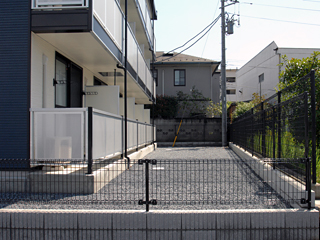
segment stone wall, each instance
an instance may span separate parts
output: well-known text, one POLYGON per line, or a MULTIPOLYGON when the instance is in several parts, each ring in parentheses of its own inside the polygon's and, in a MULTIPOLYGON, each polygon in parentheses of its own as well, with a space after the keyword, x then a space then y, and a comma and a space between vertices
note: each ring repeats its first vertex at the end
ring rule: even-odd
MULTIPOLYGON (((221 118, 184 118, 182 122, 179 133, 177 138, 177 142, 208 142, 217 143, 221 142, 221 118)), ((157 142, 173 142, 179 127, 181 119, 155 119, 155 123, 157 131, 156 136, 157 142)))

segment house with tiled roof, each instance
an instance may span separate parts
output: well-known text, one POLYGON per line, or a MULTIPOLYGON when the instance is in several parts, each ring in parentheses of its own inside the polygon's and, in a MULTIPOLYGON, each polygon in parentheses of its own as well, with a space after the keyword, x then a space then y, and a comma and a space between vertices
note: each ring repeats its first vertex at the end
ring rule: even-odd
POLYGON ((156 80, 156 95, 164 95, 175 96, 178 91, 188 94, 192 90, 193 86, 202 93, 204 97, 209 98, 214 102, 219 102, 220 90, 220 73, 217 72, 220 62, 212 60, 189 55, 174 53, 156 52, 156 59, 154 65, 154 76, 156 80))

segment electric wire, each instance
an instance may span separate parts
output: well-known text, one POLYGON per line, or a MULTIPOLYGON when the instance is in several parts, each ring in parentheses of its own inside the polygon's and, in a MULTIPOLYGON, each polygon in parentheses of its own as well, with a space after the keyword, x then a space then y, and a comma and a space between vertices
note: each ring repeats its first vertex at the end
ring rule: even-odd
MULTIPOLYGON (((173 52, 178 49, 183 47, 188 44, 188 43, 194 39, 198 36, 208 28, 214 24, 214 22, 215 20, 212 22, 200 32, 185 43, 183 45, 176 48, 172 50, 167 52, 168 53, 173 52)), ((156 57, 157 58, 161 57, 164 55, 156 57)))
POLYGON ((298 24, 309 25, 316 26, 320 26, 320 24, 316 24, 308 23, 298 22, 285 20, 273 19, 270 18, 256 17, 244 15, 240 15, 243 17, 252 18, 265 20, 276 21, 282 22, 293 23, 298 24))
MULTIPOLYGON (((221 13, 212 23, 207 26, 210 26, 209 28, 202 36, 189 46, 183 50, 176 54, 172 56, 165 59, 163 59, 160 61, 155 61, 158 62, 162 62, 170 59, 179 55, 189 49, 202 39, 212 28, 218 21, 221 16, 221 13)), ((194 37, 190 40, 187 43, 194 39, 196 36, 194 37)), ((208 27, 205 28, 205 29, 201 31, 201 34, 204 30, 208 28, 208 27)), ((163 56, 165 55, 160 55, 162 56, 158 56, 158 58, 163 56)), ((198 36, 200 33, 198 34, 196 35, 198 36)))
POLYGON ((312 9, 298 8, 294 7, 282 6, 273 5, 263 4, 254 3, 246 2, 240 2, 243 4, 255 5, 262 6, 273 7, 280 8, 291 9, 296 10, 311 11, 320 11, 320 9, 312 9))

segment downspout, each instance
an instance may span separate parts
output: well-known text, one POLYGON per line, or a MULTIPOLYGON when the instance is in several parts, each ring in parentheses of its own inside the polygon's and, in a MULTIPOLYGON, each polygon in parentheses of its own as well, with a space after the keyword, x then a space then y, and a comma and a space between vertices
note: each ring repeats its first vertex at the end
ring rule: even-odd
POLYGON ((124 67, 119 64, 117 64, 117 67, 124 70, 124 126, 125 124, 124 129, 124 158, 127 159, 128 159, 128 163, 127 167, 129 170, 130 163, 130 159, 127 154, 127 37, 128 31, 127 33, 128 23, 128 4, 127 0, 125 0, 125 44, 124 49, 125 47, 124 60, 124 67))
POLYGON ((124 157, 127 159, 128 159, 128 168, 127 166, 128 170, 130 165, 130 160, 127 155, 127 46, 128 22, 128 0, 125 0, 125 49, 124 66, 125 70, 124 81, 124 107, 125 123, 124 132, 125 138, 124 142, 125 141, 124 145, 125 149, 124 157))

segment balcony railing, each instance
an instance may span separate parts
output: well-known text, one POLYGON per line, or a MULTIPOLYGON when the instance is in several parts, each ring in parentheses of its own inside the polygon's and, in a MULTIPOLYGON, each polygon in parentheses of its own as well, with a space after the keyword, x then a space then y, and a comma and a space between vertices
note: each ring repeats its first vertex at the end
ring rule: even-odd
POLYGON ((80 8, 85 8, 89 7, 89 3, 88 5, 89 0, 33 0, 32 3, 32 8, 35 9, 57 8, 75 8, 73 7, 80 8))
MULTIPOLYGON (((49 109, 30 109, 31 115, 31 158, 43 161, 49 161, 53 159, 88 159, 88 152, 92 150, 92 159, 107 159, 122 154, 124 150, 123 136, 124 132, 124 119, 120 116, 101 111, 96 109, 92 109, 92 113, 86 108, 49 109), (89 121, 90 113, 92 121, 89 121), (91 130, 93 134, 89 134, 91 130), (92 149, 88 146, 92 145, 92 149)), ((138 148, 153 142, 152 136, 153 126, 148 124, 128 119, 128 150, 138 148)))
MULTIPOLYGON (((99 22, 107 33, 114 41, 118 47, 122 52, 124 51, 123 42, 124 16, 118 1, 114 0, 95 0, 93 3, 94 16, 99 22)), ((132 67, 138 75, 141 80, 153 96, 154 92, 152 81, 153 81, 151 73, 142 53, 138 43, 136 39, 129 26, 128 27, 128 61, 132 67)), ((147 21, 144 19, 145 23, 147 21)))
MULTIPOLYGON (((146 0, 136 0, 138 6, 140 6, 140 8, 142 16, 144 23, 148 36, 149 39, 148 39, 151 44, 154 44, 153 41, 152 42, 153 36, 153 31, 152 27, 151 20, 147 5, 146 0)), ((156 45, 152 45, 154 46, 156 45)))
POLYGON ((136 40, 130 28, 128 26, 128 61, 132 67, 138 74, 138 75, 143 83, 145 85, 152 95, 154 95, 153 80, 151 73, 147 64, 144 58, 136 40))

